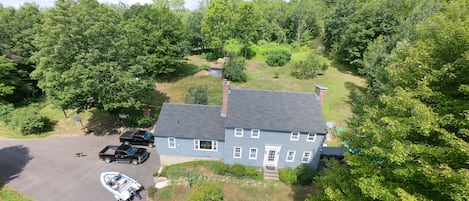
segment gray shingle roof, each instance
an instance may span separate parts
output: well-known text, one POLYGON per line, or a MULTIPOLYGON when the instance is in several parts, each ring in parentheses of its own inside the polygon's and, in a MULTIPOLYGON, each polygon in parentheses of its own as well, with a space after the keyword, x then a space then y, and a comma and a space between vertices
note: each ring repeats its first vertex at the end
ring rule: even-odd
POLYGON ((159 116, 154 132, 155 136, 166 136, 186 138, 211 139, 224 140, 224 118, 220 116, 221 108, 220 106, 197 105, 187 104, 178 104, 164 103, 159 116))
POLYGON ((256 90, 236 89, 231 89, 228 100, 228 109, 225 123, 225 127, 232 128, 256 128, 268 130, 283 131, 294 131, 307 132, 326 133, 326 127, 320 103, 316 94, 312 93, 289 92, 281 91, 256 90))

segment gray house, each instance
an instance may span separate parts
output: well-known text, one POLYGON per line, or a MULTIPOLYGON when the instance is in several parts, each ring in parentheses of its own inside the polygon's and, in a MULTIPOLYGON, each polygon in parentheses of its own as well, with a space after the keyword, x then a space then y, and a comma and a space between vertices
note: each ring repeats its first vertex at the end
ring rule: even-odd
POLYGON ((301 164, 307 164, 313 168, 317 168, 320 157, 321 148, 324 141, 327 130, 321 107, 321 102, 327 89, 316 84, 316 93, 307 93, 263 90, 230 89, 229 82, 225 81, 224 86, 222 106, 179 104, 164 103, 158 121, 154 129, 156 149, 158 153, 168 155, 176 155, 217 158, 221 159, 227 164, 237 163, 250 166, 279 168, 288 167, 295 167, 301 164))

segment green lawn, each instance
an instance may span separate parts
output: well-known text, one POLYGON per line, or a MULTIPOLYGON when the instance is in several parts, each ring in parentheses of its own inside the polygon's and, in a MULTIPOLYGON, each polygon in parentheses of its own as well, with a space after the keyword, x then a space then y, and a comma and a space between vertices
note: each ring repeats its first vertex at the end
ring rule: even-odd
POLYGON ((19 192, 13 189, 7 185, 4 185, 4 184, 0 182, 0 201, 32 201, 32 200, 26 197, 19 192))
MULTIPOLYGON (((265 64, 262 57, 259 56, 252 60, 247 60, 246 70, 248 77, 248 81, 244 83, 231 83, 232 87, 238 88, 255 89, 276 90, 306 92, 314 92, 316 83, 322 85, 328 88, 323 109, 324 115, 327 122, 331 121, 335 122, 338 127, 345 127, 347 119, 351 117, 351 90, 363 88, 366 83, 364 79, 355 75, 346 68, 329 61, 332 64, 324 74, 313 79, 303 80, 297 79, 291 76, 292 67, 293 62, 306 58, 310 51, 303 51, 292 53, 292 60, 286 66, 280 67, 270 67, 265 64), (274 78, 277 73, 279 78, 274 78)), ((170 97, 170 102, 175 103, 183 103, 187 89, 191 86, 200 84, 209 86, 209 104, 220 105, 222 93, 222 80, 216 78, 211 76, 187 76, 174 82, 156 82, 156 88, 170 97)), ((189 61, 196 66, 207 63, 198 55, 189 57, 189 61)))

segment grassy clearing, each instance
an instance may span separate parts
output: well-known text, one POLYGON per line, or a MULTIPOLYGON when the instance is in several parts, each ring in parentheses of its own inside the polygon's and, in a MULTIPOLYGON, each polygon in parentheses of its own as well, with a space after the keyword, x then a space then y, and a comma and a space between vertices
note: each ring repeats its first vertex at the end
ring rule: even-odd
MULTIPOLYGON (((296 201, 303 200, 316 191, 314 186, 291 186, 278 181, 261 181, 253 179, 242 179, 226 176, 223 177, 226 178, 222 181, 212 181, 221 186, 224 196, 224 200, 232 200, 236 201, 241 200, 259 201, 264 200, 292 200, 296 201)), ((215 174, 216 167, 221 164, 219 161, 193 161, 191 162, 182 163, 164 167, 162 175, 163 175, 174 181, 181 178, 185 178, 186 172, 189 171, 191 175, 199 174, 210 177, 215 174)), ((150 198, 151 200, 166 201, 183 201, 188 200, 192 190, 188 185, 172 185, 164 188, 157 191, 156 196, 150 198)))
POLYGON ((26 197, 19 192, 15 190, 7 185, 5 185, 2 183, 0 183, 0 201, 32 201, 32 200, 26 197))
MULTIPOLYGON (((366 84, 364 79, 355 75, 345 67, 330 61, 331 65, 324 74, 313 79, 304 80, 296 79, 290 75, 293 67, 293 62, 305 59, 311 53, 306 48, 301 51, 292 53, 292 59, 286 66, 280 67, 270 67, 265 64, 263 57, 258 55, 253 59, 247 61, 246 70, 248 77, 248 81, 244 83, 231 83, 232 87, 237 88, 290 91, 305 92, 314 92, 316 83, 322 85, 328 88, 325 102, 323 108, 324 115, 327 122, 331 121, 335 122, 338 127, 345 127, 347 119, 352 115, 351 110, 351 90, 363 88, 366 84)), ((156 88, 170 97, 170 102, 175 103, 183 103, 186 92, 189 86, 200 84, 209 86, 209 104, 217 105, 221 105, 222 87, 222 81, 212 76, 200 76, 202 77, 187 76, 175 82, 156 82, 156 88)), ((199 56, 190 56, 188 61, 194 61, 194 65, 208 64, 199 56)))

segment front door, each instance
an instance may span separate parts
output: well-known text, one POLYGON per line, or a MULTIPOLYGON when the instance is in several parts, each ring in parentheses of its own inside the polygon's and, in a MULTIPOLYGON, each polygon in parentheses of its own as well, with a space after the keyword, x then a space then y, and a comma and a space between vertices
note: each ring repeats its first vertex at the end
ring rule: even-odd
POLYGON ((273 167, 277 167, 278 165, 278 161, 281 147, 277 146, 265 146, 264 159, 264 166, 273 167))

